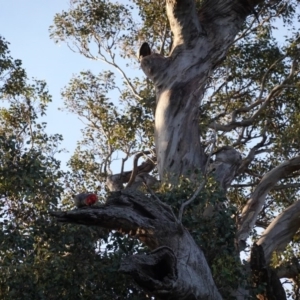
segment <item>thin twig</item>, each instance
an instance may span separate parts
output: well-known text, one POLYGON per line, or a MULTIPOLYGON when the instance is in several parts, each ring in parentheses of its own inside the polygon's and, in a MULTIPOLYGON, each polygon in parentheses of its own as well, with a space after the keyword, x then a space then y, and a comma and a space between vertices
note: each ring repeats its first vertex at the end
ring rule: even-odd
POLYGON ((187 206, 195 200, 195 199, 202 190, 206 183, 206 178, 200 185, 191 198, 183 203, 182 204, 180 208, 180 210, 178 216, 178 222, 182 223, 181 222, 182 220, 182 216, 185 208, 187 206))
POLYGON ((126 162, 128 160, 130 153, 131 148, 133 144, 132 142, 128 147, 127 152, 126 150, 126 155, 123 159, 122 157, 122 163, 121 167, 120 178, 123 176, 124 170, 125 161, 126 162))

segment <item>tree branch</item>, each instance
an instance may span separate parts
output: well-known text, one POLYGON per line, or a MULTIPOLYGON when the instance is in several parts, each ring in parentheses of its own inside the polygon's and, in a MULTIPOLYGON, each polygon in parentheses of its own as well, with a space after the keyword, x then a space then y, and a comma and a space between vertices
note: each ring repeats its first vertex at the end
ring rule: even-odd
POLYGON ((231 115, 231 121, 226 124, 219 124, 214 121, 209 124, 209 128, 212 128, 221 131, 228 132, 237 127, 244 127, 252 125, 256 120, 265 110, 271 102, 276 96, 279 96, 284 89, 293 88, 297 87, 294 85, 288 84, 295 74, 296 70, 296 60, 292 61, 290 69, 290 72, 286 78, 279 84, 274 87, 264 99, 262 99, 262 96, 266 78, 269 74, 273 67, 285 57, 283 57, 274 62, 269 68, 266 72, 262 80, 260 94, 257 100, 253 103, 251 105, 239 108, 233 111, 231 115), (243 112, 247 112, 261 104, 261 106, 253 113, 251 117, 244 119, 240 121, 237 121, 237 116, 243 112))
POLYGON ((276 272, 279 278, 287 278, 292 279, 297 278, 297 277, 300 273, 300 265, 297 257, 292 257, 292 259, 283 263, 283 264, 276 268, 276 272))
POLYGON ((204 180, 202 182, 193 195, 190 199, 181 204, 178 217, 180 223, 182 221, 182 217, 185 207, 187 206, 194 201, 200 192, 201 192, 205 185, 207 180, 207 176, 209 165, 210 160, 214 150, 217 139, 216 132, 214 131, 212 135, 212 137, 209 143, 211 143, 211 147, 207 160, 204 172, 205 176, 204 180))
POLYGON ((178 215, 178 219, 180 223, 182 221, 182 217, 185 207, 187 206, 195 200, 198 195, 202 190, 206 183, 206 180, 203 180, 202 182, 195 192, 191 198, 183 203, 182 204, 180 208, 179 214, 178 215))
POLYGON ((151 154, 149 150, 145 152, 141 152, 137 155, 135 157, 134 165, 132 171, 128 171, 117 174, 111 175, 108 176, 106 181, 107 187, 108 187, 110 191, 118 191, 124 189, 123 184, 131 181, 130 185, 127 187, 132 186, 132 185, 135 181, 136 180, 138 175, 144 175, 142 176, 148 175, 148 177, 151 175, 147 174, 152 171, 155 168, 156 164, 156 157, 154 156, 150 158, 148 157, 146 161, 145 161, 139 166, 137 166, 138 158, 147 153, 151 154))
POLYGON ((300 201, 297 201, 286 209, 279 215, 274 219, 264 232, 260 239, 258 240, 257 244, 262 246, 264 250, 266 262, 269 263, 271 259, 272 253, 275 251, 283 251, 287 245, 289 243, 300 227, 300 220, 299 216, 300 206, 300 201))
POLYGON ((283 163, 266 174, 264 176, 256 188, 250 199, 248 201, 242 212, 241 218, 239 224, 237 235, 238 242, 242 242, 241 246, 246 240, 256 221, 258 215, 264 204, 266 196, 269 192, 280 179, 285 177, 295 171, 300 169, 300 155, 283 163))
POLYGON ((262 140, 253 147, 252 148, 249 152, 247 156, 243 161, 238 171, 238 173, 242 173, 244 170, 248 168, 248 167, 255 157, 255 156, 257 153, 258 149, 264 146, 266 141, 267 137, 264 130, 263 134, 262 135, 262 140))
POLYGON ((159 297, 163 297, 167 295, 169 299, 201 299, 220 300, 222 299, 216 287, 212 277, 210 269, 202 252, 189 233, 178 221, 170 208, 154 198, 150 198, 141 193, 130 190, 124 190, 117 192, 111 193, 107 200, 106 204, 86 208, 63 212, 51 212, 51 215, 56 217, 58 221, 63 222, 91 225, 102 227, 112 230, 120 230, 121 232, 128 233, 132 238, 137 238, 151 249, 156 249, 148 255, 135 255, 124 260, 121 264, 120 270, 131 275, 136 279, 137 283, 159 297))
POLYGON ((174 37, 173 40, 173 44, 172 49, 180 45, 185 46, 189 45, 192 39, 198 36, 203 35, 203 30, 200 25, 195 6, 195 1, 191 0, 176 0, 178 1, 166 0, 166 10, 172 33, 174 37))
POLYGON ((133 169, 131 173, 130 178, 126 187, 127 188, 129 188, 134 182, 138 173, 138 161, 141 156, 150 154, 149 150, 144 152, 140 152, 136 154, 134 158, 133 169))

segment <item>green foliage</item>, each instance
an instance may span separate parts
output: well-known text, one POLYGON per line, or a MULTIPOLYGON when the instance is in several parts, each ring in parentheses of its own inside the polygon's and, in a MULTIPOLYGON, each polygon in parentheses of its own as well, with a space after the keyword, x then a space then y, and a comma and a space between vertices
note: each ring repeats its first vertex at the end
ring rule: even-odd
MULTIPOLYGON (((140 1, 131 5, 125 5, 107 1, 99 1, 89 0, 85 1, 73 1, 69 11, 55 15, 54 24, 50 29, 50 35, 56 42, 65 41, 73 50, 82 54, 89 59, 106 62, 111 68, 96 75, 89 71, 81 72, 81 74, 73 78, 62 94, 65 100, 65 109, 80 116, 86 125, 83 131, 83 140, 79 142, 76 150, 70 161, 73 181, 69 184, 73 187, 104 190, 104 185, 107 174, 112 174, 111 166, 116 157, 123 153, 128 157, 139 151, 154 148, 153 125, 154 118, 155 96, 152 83, 145 81, 140 77, 130 78, 129 66, 122 59, 134 59, 133 63, 136 63, 135 53, 137 41, 142 41, 148 37, 141 27, 146 19, 152 24, 156 24, 156 32, 164 32, 166 27, 166 18, 163 14, 159 14, 154 23, 153 15, 157 7, 161 7, 161 1, 150 5, 145 1, 140 1), (115 84, 116 80, 124 83, 123 88, 115 84), (136 16, 139 6, 141 19, 136 16), (112 73, 113 68, 120 72, 112 73), (121 72, 122 78, 117 76, 121 72)), ((165 42, 162 47, 168 47, 165 42)))
POLYGON ((1 80, 0 87, 0 94, 8 93, 13 96, 21 93, 25 85, 25 77, 26 77, 24 69, 21 66, 21 60, 13 60, 11 56, 8 56, 10 52, 8 48, 8 44, 3 37, 0 37, 0 66, 1 74, 7 73, 8 76, 3 80, 1 80))
MULTIPOLYGON (((235 244, 236 225, 235 220, 237 211, 235 206, 232 206, 226 199, 213 178, 209 178, 206 184, 191 204, 185 209, 182 220, 183 224, 188 230, 203 252, 211 268, 214 279, 224 299, 232 299, 230 295, 230 291, 235 289, 246 281, 245 275, 243 276, 241 264, 235 244)), ((175 185, 165 184, 159 189, 158 194, 161 200, 171 205, 176 213, 178 213, 182 204, 190 199, 196 191, 198 187, 187 178, 182 177, 179 183, 175 185)), ((199 177, 198 182, 202 182, 203 178, 199 177)))
POLYGON ((103 43, 107 43, 109 46, 109 40, 114 39, 116 35, 126 28, 127 22, 131 22, 129 17, 130 15, 128 9, 123 5, 111 3, 111 1, 95 0, 89 0, 81 1, 73 0, 71 8, 68 12, 63 12, 60 14, 56 14, 54 21, 56 26, 54 30, 51 34, 52 38, 63 39, 73 38, 79 36, 82 40, 83 44, 87 44, 91 38, 100 39, 103 43))
MULTIPOLYGON (((1 299, 138 299, 143 299, 146 295, 133 285, 130 280, 117 272, 121 258, 126 254, 119 246, 119 237, 112 236, 108 241, 108 233, 97 228, 70 225, 64 226, 59 224, 49 216, 49 211, 57 209, 65 202, 60 201, 63 194, 62 180, 68 175, 60 170, 60 163, 54 156, 58 149, 62 137, 58 135, 49 136, 45 133, 46 124, 39 121, 39 117, 45 114, 47 105, 51 100, 44 82, 36 81, 30 84, 19 60, 16 65, 8 55, 7 43, 1 38, 0 48, 1 52, 1 65, 0 70, 8 74, 2 83, 0 97, 5 104, 0 111, 0 253, 0 291, 1 299)), ((134 242, 131 247, 127 249, 127 253, 135 251, 137 246, 134 242)))
POLYGON ((165 0, 158 0, 149 2, 148 0, 134 0, 133 2, 136 4, 142 23, 139 29, 138 36, 139 40, 146 40, 152 47, 156 46, 158 51, 164 55, 168 55, 169 51, 172 44, 172 37, 170 29, 169 22, 165 13, 165 0))
POLYGON ((115 77, 112 72, 104 72, 96 76, 89 71, 87 71, 72 79, 69 85, 62 93, 65 100, 65 105, 67 110, 78 115, 87 125, 83 130, 83 140, 79 142, 76 150, 69 163, 73 173, 71 183, 75 188, 81 190, 85 189, 90 190, 105 190, 104 186, 107 175, 112 172, 110 168, 116 154, 120 151, 131 154, 142 148, 149 149, 153 144, 153 116, 151 116, 148 107, 144 108, 141 103, 137 102, 136 105, 129 105, 120 99, 117 107, 114 102, 106 96, 108 93, 117 89, 115 82, 115 77))

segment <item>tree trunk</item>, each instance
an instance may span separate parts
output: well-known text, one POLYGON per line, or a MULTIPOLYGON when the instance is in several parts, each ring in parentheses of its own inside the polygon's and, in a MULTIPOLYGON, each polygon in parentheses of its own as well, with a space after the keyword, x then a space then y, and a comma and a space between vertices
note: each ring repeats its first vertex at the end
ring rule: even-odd
POLYGON ((193 0, 180 0, 176 1, 166 0, 167 12, 174 39, 172 51, 169 57, 163 57, 158 54, 152 54, 141 59, 141 66, 148 78, 152 79, 156 87, 157 103, 155 117, 155 139, 157 158, 157 165, 160 177, 167 180, 175 179, 182 175, 190 174, 197 170, 205 171, 206 158, 203 147, 200 142, 199 121, 199 109, 205 90, 207 79, 219 62, 225 58, 228 49, 242 25, 247 15, 254 9, 247 1, 206 1, 198 16, 193 0))
POLYGON ((154 198, 150 198, 141 193, 128 190, 111 193, 105 205, 65 212, 51 212, 59 221, 89 225, 94 225, 114 230, 118 230, 130 234, 133 238, 137 238, 151 249, 155 249, 147 255, 135 255, 125 259, 119 270, 132 275, 139 285, 154 294, 165 299, 208 299, 215 300, 222 299, 215 285, 210 270, 203 253, 194 241, 189 233, 177 219, 174 215, 171 208, 167 205, 154 198))

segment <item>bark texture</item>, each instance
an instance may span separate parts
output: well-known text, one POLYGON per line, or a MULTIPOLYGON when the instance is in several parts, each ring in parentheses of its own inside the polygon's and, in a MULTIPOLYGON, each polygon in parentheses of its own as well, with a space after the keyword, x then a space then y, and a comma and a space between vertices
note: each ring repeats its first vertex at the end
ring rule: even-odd
POLYGON ((207 159, 199 138, 199 108, 205 89, 207 80, 212 71, 225 56, 228 49, 242 25, 246 17, 253 10, 253 6, 247 1, 206 1, 199 15, 196 10, 194 0, 166 0, 166 7, 167 13, 174 39, 172 51, 169 57, 163 57, 157 53, 144 57, 141 61, 141 66, 148 78, 152 79, 156 87, 157 99, 155 118, 155 140, 159 174, 162 180, 175 178, 182 174, 186 174, 196 169, 204 171, 207 159))
POLYGON ((112 193, 105 205, 91 207, 65 212, 51 212, 60 222, 64 222, 98 226, 112 230, 119 230, 128 234, 146 244, 149 248, 155 250, 146 255, 137 255, 130 257, 123 262, 120 268, 121 271, 132 275, 139 285, 163 299, 208 299, 215 300, 222 299, 214 283, 210 270, 203 253, 196 244, 191 236, 174 215, 171 208, 167 205, 154 198, 150 198, 141 193, 130 190, 126 190, 112 193))
POLYGON ((292 205, 285 210, 273 220, 271 224, 267 228, 264 232, 260 239, 258 240, 257 244, 262 246, 264 250, 266 262, 270 263, 271 258, 273 251, 283 251, 287 245, 292 239, 300 227, 300 201, 297 201, 292 205))

